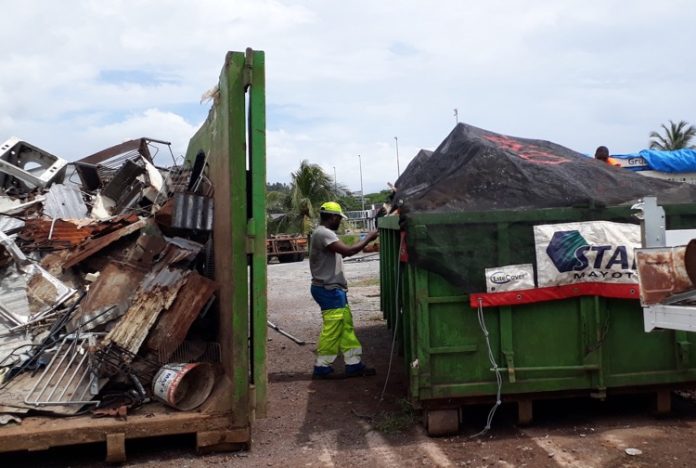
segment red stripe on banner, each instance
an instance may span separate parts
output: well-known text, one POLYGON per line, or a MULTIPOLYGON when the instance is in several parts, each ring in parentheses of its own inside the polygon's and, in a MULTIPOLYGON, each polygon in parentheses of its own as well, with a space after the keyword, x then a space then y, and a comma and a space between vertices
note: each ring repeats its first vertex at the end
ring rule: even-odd
POLYGON ((473 309, 479 306, 479 299, 481 307, 492 307, 533 303, 564 299, 581 296, 597 296, 609 298, 634 299, 639 299, 640 290, 637 284, 617 284, 592 282, 565 285, 524 290, 492 293, 475 293, 470 295, 470 304, 473 309))

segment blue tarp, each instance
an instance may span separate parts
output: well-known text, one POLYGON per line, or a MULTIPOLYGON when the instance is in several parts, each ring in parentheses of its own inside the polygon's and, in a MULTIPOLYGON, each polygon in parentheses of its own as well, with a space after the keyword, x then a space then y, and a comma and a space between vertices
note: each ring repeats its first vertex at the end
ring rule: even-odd
POLYGON ((623 159, 627 159, 641 157, 645 160, 648 166, 641 169, 651 170, 668 173, 679 173, 696 172, 696 150, 692 149, 682 149, 671 151, 645 150, 635 153, 620 155, 611 155, 612 158, 623 159))

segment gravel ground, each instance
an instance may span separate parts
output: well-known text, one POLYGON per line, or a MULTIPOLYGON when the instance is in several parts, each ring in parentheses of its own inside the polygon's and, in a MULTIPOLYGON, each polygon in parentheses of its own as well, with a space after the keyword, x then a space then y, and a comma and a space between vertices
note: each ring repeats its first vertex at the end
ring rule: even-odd
MULTIPOLYGON (((534 402, 535 424, 522 429, 516 425, 516 406, 504 404, 496 415, 491 432, 482 438, 470 439, 484 425, 488 407, 467 407, 460 435, 453 437, 431 439, 424 434, 416 413, 405 404, 406 377, 399 356, 395 358, 384 401, 379 400, 384 386, 391 341, 379 308, 378 261, 347 263, 346 268, 357 333, 363 344, 365 361, 379 370, 376 377, 331 381, 311 381, 314 343, 322 325, 318 308, 309 295, 309 272, 308 261, 298 263, 269 265, 269 319, 288 332, 311 343, 301 347, 270 329, 268 338, 269 374, 269 417, 254 422, 252 450, 248 452, 195 456, 190 439, 179 438, 129 444, 129 466, 207 467, 211 466, 364 467, 466 466, 535 467, 688 467, 696 465, 696 405, 690 392, 674 396, 672 416, 658 419, 651 412, 653 396, 622 396, 603 402, 581 399, 534 402), (625 449, 639 449, 640 455, 628 455, 625 449)), ((66 448, 41 455, 22 458, 23 466, 64 465, 94 465, 103 449, 79 449, 81 462, 76 463, 76 448, 66 448)), ((0 466, 8 466, 0 457, 0 466)))

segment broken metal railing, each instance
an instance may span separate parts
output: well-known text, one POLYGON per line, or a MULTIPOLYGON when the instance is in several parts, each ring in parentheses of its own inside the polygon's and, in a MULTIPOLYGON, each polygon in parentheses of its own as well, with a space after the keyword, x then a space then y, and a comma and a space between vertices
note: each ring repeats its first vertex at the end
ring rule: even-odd
POLYGON ((56 350, 51 360, 24 399, 25 404, 35 406, 66 405, 82 405, 95 404, 99 402, 92 399, 99 393, 99 377, 96 371, 94 359, 98 335, 103 337, 104 333, 91 333, 82 335, 71 334, 65 336, 56 350), (90 398, 86 399, 87 394, 90 398))

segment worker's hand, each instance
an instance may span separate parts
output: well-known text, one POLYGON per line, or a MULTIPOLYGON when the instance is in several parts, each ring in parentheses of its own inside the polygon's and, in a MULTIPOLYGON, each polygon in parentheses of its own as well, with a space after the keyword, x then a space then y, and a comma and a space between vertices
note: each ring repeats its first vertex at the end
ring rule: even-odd
POLYGON ((377 238, 379 234, 378 230, 373 230, 366 236, 367 242, 368 243, 376 239, 378 239, 377 238))

